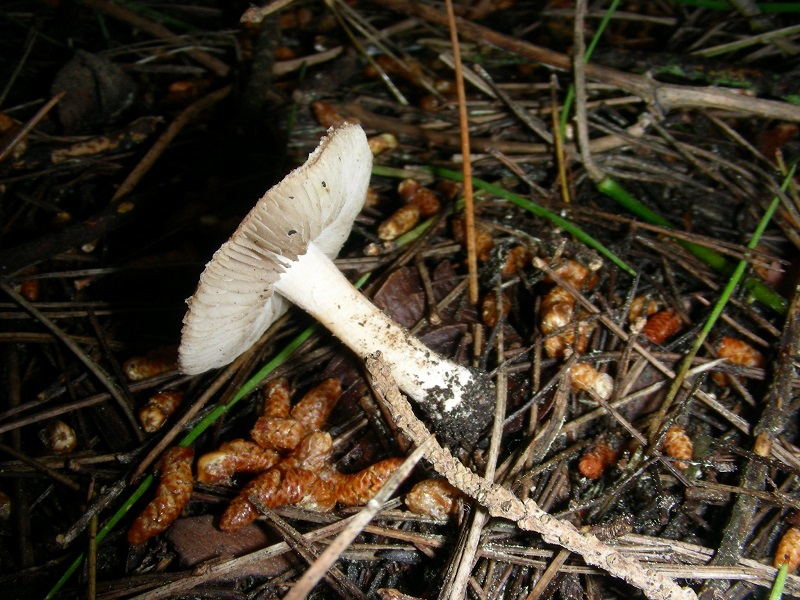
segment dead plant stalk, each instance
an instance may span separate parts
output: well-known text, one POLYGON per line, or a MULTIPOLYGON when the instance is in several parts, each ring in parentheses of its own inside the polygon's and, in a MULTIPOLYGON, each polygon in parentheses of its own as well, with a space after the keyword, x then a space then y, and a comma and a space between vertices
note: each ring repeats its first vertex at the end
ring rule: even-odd
MULTIPOLYGON (((510 490, 492 483, 470 471, 446 449, 437 443, 432 444, 425 456, 433 465, 436 471, 445 477, 454 486, 486 507, 491 516, 505 518, 516 522, 522 530, 538 532, 546 542, 558 545, 582 556, 586 563, 600 568, 636 587, 652 600, 696 600, 696 594, 690 588, 682 588, 672 580, 625 556, 590 534, 581 534, 571 523, 557 519, 544 511, 532 500, 521 501, 510 490)), ((380 354, 376 354, 366 357, 366 365, 371 375, 374 389, 383 398, 395 424, 405 432, 416 445, 421 445, 429 438, 430 434, 424 424, 415 416, 409 403, 401 394, 380 354)))

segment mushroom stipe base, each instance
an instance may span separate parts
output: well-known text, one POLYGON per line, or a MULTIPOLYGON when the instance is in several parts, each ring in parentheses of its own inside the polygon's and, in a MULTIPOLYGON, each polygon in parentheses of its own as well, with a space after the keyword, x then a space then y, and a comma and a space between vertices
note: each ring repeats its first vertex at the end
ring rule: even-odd
POLYGON ((469 450, 476 444, 493 414, 496 397, 495 387, 490 377, 471 369, 475 377, 472 387, 463 395, 458 409, 451 412, 437 411, 434 407, 442 405, 446 398, 452 395, 451 390, 435 388, 428 390, 428 395, 424 400, 415 402, 424 412, 439 440, 446 446, 453 448, 459 446, 469 450))

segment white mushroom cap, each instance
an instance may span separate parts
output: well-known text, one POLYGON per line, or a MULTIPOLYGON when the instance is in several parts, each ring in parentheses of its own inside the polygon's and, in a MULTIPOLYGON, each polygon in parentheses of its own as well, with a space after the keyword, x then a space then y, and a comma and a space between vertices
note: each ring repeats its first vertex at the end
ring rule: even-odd
POLYGON ((330 132, 304 166, 290 173, 282 182, 269 190, 207 265, 185 318, 179 357, 181 368, 191 375, 229 363, 255 343, 277 316, 284 312, 291 302, 309 313, 361 358, 380 351, 400 389, 416 400, 445 439, 471 446, 491 413, 488 409, 493 399, 486 377, 437 355, 368 301, 342 274, 331 260, 340 250, 365 199, 371 168, 371 154, 364 134, 359 126, 345 125, 330 132))
POLYGON ((331 259, 335 257, 348 237, 354 220, 363 207, 371 172, 372 156, 363 130, 357 125, 346 124, 331 130, 304 164, 267 192, 245 218, 230 239, 214 255, 202 274, 195 294, 187 303, 189 308, 185 317, 179 354, 180 368, 188 374, 196 374, 228 364, 253 345, 273 322, 290 307, 287 300, 274 292, 273 286, 290 264, 306 253, 311 242, 331 259))

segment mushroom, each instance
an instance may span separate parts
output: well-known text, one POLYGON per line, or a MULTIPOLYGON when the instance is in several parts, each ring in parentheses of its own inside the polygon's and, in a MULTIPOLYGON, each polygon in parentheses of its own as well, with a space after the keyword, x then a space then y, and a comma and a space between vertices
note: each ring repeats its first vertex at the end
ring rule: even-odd
POLYGON ((233 234, 207 264, 193 297, 188 302, 179 352, 180 369, 190 375, 226 365, 253 345, 277 317, 293 303, 313 316, 361 358, 380 350, 399 387, 425 410, 439 434, 447 440, 474 442, 488 417, 491 385, 486 377, 434 353, 365 298, 341 273, 332 261, 342 247, 365 200, 373 159, 364 133, 360 126, 346 123, 330 130, 304 164, 290 173, 262 197, 233 234))

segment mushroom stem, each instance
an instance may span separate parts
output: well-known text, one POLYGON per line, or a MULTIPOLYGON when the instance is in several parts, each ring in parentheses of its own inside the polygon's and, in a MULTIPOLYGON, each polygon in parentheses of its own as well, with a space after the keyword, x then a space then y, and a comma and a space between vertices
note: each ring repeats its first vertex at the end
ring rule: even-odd
POLYGON ((480 387, 478 377, 468 369, 444 358, 428 348, 401 326, 396 323, 364 297, 343 275, 331 260, 312 242, 306 253, 290 264, 274 287, 278 293, 313 316, 361 358, 380 350, 385 361, 390 365, 393 377, 401 389, 431 413, 431 407, 439 414, 430 414, 434 419, 441 418, 470 399, 480 387))

